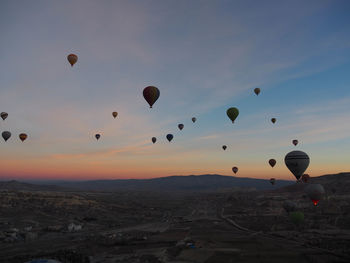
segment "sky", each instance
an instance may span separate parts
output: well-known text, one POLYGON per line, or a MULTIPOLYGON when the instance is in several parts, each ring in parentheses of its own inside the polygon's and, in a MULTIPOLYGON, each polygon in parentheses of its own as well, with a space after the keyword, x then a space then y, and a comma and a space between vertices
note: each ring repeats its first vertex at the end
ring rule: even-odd
POLYGON ((10 114, 5 121, 0 120, 0 131, 11 131, 12 137, 6 142, 0 138, 0 179, 62 179, 66 180, 148 178, 176 175, 220 174, 233 176, 232 167, 236 165, 240 169, 235 176, 244 177, 290 179, 294 178, 283 162, 285 155, 292 150, 302 150, 310 156, 310 163, 307 173, 311 176, 350 171, 350 0, 235 1, 177 0, 113 1, 101 0, 21 1, 5 0, 0 2, 0 110, 10 114), (151 110, 142 95, 143 89, 151 84, 160 90, 160 97, 151 110), (227 116, 226 109, 236 106, 241 112, 233 125, 227 116), (78 56, 78 61, 72 68, 66 58, 71 52, 78 56), (17 136, 23 132, 28 134, 27 141, 21 142, 17 136), (277 160, 276 166, 272 169, 267 162, 271 157, 277 160), (164 137, 171 132, 175 138, 169 143, 164 137), (258 86, 262 92, 257 97, 252 90, 258 86), (300 140, 297 146, 292 145, 293 138, 300 140), (181 132, 177 127, 178 123, 185 124, 181 132), (98 141, 93 137, 98 132, 102 136, 98 141), (116 120, 112 116, 113 111, 119 112, 116 120), (275 124, 270 123, 272 117, 278 118, 275 124), (157 138, 155 145, 150 141, 153 136, 157 138), (222 145, 227 145, 227 151, 222 151, 222 145), (197 121, 192 124, 191 117, 196 117, 197 121))

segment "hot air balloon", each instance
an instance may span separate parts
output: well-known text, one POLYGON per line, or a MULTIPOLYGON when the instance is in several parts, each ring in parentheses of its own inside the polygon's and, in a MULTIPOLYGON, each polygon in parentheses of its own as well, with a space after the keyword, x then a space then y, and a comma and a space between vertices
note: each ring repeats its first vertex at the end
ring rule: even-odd
POLYGON ((157 139, 155 138, 157 137, 152 137, 152 139, 153 145, 155 143, 157 139))
POLYGON ((112 115, 115 119, 117 117, 118 113, 119 112, 112 112, 112 115))
POLYGON ((226 150, 227 146, 225 145, 222 146, 223 150, 226 150))
POLYGON ((193 124, 194 123, 196 122, 196 118, 194 116, 192 119, 193 124))
POLYGON ((156 102, 160 95, 160 93, 159 89, 153 86, 149 86, 145 88, 144 88, 143 92, 143 96, 150 106, 151 109, 152 107, 152 105, 156 102))
POLYGON ((232 170, 235 174, 238 172, 238 167, 233 167, 232 170))
POLYGON ((276 118, 271 118, 271 122, 274 123, 276 122, 276 118))
POLYGON ((20 136, 19 137, 22 142, 27 139, 27 134, 23 133, 22 133, 18 135, 20 136))
POLYGON ((5 141, 6 142, 11 136, 11 132, 7 131, 3 131, 5 132, 2 132, 2 136, 5 141))
POLYGON ((311 177, 307 174, 303 174, 301 178, 302 182, 307 183, 308 183, 308 182, 310 178, 311 177))
POLYGON ((271 178, 270 181, 271 184, 274 185, 276 181, 276 179, 275 178, 271 178))
POLYGON ((284 200, 283 207, 286 211, 288 213, 295 211, 297 208, 297 204, 294 202, 290 200, 286 200, 285 202, 284 200))
POLYGON ((173 135, 171 134, 167 134, 166 138, 167 138, 170 143, 173 138, 173 135))
POLYGON ((298 140, 294 139, 292 142, 295 147, 298 143, 298 140))
POLYGON ((184 127, 184 124, 178 124, 178 127, 181 131, 184 127))
POLYGON ((275 166, 276 162, 276 160, 274 159, 270 159, 269 162, 270 166, 273 167, 275 166))
POLYGON ((293 174, 295 176, 298 181, 302 175, 305 171, 309 165, 310 160, 308 155, 304 152, 300 151, 293 151, 288 153, 285 157, 285 163, 287 167, 293 174))
POLYGON ((239 114, 239 110, 237 108, 233 107, 232 107, 228 109, 227 111, 227 115, 231 120, 233 124, 235 120, 239 114))
POLYGON ((301 225, 304 221, 304 214, 302 212, 298 211, 295 211, 290 213, 290 218, 293 224, 295 224, 297 226, 301 225))
POLYGON ((305 189, 305 191, 309 197, 312 201, 315 206, 317 205, 320 200, 321 200, 325 193, 324 187, 320 184, 309 184, 305 189))
POLYGON ((3 113, 2 111, 0 115, 3 120, 4 120, 8 117, 8 113, 4 112, 3 113))
POLYGON ((100 134, 96 134, 95 137, 98 141, 101 136, 100 134))
POLYGON ((73 67, 73 65, 77 62, 78 58, 77 55, 73 54, 69 54, 67 57, 68 60, 72 67, 73 67))
POLYGON ((255 94, 258 95, 259 95, 260 91, 260 88, 255 88, 254 91, 255 94))

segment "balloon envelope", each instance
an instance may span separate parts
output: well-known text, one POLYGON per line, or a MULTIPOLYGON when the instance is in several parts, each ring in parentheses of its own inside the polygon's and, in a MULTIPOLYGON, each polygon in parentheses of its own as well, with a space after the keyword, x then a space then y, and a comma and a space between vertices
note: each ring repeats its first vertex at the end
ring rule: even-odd
POLYGON ((184 124, 179 124, 178 127, 181 131, 184 127, 184 124))
POLYGON ((223 150, 226 150, 227 146, 225 145, 222 146, 223 150))
POLYGON ((274 159, 270 159, 269 162, 270 166, 273 167, 275 166, 276 162, 276 160, 274 159))
POLYGON ((156 141, 156 137, 152 137, 152 142, 155 143, 156 141))
POLYGON ((27 137, 27 134, 23 133, 22 132, 19 136, 20 139, 23 143, 24 139, 25 141, 27 137))
POLYGON ((255 94, 258 95, 259 95, 260 91, 260 88, 255 88, 254 91, 255 94))
POLYGON ((144 88, 143 92, 143 96, 150 106, 151 109, 153 105, 156 101, 157 101, 160 95, 160 93, 159 89, 153 86, 149 86, 145 88, 144 88))
POLYGON ((73 54, 69 54, 67 57, 68 60, 72 67, 73 67, 73 65, 77 62, 78 58, 77 55, 73 54))
POLYGON ((304 152, 300 151, 293 151, 288 153, 285 157, 285 163, 287 167, 293 174, 296 178, 298 181, 302 175, 308 167, 309 165, 310 160, 308 155, 304 152))
POLYGON ((304 221, 304 215, 303 213, 298 211, 295 211, 290 213, 290 218, 293 224, 297 225, 301 225, 304 221))
POLYGON ((275 178, 271 178, 270 181, 271 184, 274 185, 276 180, 275 178))
POLYGON ((274 123, 276 122, 276 118, 271 118, 271 122, 274 123))
POLYGON ((2 132, 2 136, 5 141, 6 142, 11 136, 11 132, 7 131, 3 131, 5 132, 2 132))
POLYGON ((237 108, 233 107, 229 108, 227 111, 227 115, 230 119, 232 122, 233 124, 236 118, 237 118, 239 114, 239 110, 237 108))
POLYGON ((166 137, 169 142, 171 142, 172 138, 173 140, 173 135, 171 134, 167 134, 167 136, 166 137))
POLYGON ((95 137, 97 140, 102 136, 100 134, 96 134, 95 137))
POLYGON ((286 211, 288 213, 289 213, 296 210, 297 208, 297 204, 294 202, 290 200, 286 200, 285 202, 284 200, 283 207, 286 211))
POLYGON ((292 142, 295 147, 298 143, 298 140, 294 139, 292 142))
POLYGON ((315 206, 317 205, 320 200, 321 200, 325 193, 324 187, 320 184, 309 184, 305 189, 305 191, 309 197, 312 201, 315 206))
POLYGON ((196 118, 194 116, 192 119, 193 124, 194 123, 196 122, 196 118))
POLYGON ((238 167, 233 167, 232 170, 235 174, 238 172, 238 167))
POLYGON ((307 183, 308 183, 308 182, 310 178, 311 177, 307 174, 303 174, 301 178, 302 182, 307 183))
POLYGON ((0 115, 3 120, 4 120, 8 117, 8 113, 4 112, 3 111, 0 115))
POLYGON ((118 114, 118 112, 113 112, 112 115, 115 119, 116 118, 118 114))

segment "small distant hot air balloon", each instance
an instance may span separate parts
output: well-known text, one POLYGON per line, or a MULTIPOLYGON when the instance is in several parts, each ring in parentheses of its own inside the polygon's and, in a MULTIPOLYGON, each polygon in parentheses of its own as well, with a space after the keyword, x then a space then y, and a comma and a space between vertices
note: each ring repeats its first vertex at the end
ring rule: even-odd
POLYGON ((303 213, 299 211, 295 211, 290 213, 290 218, 293 224, 295 224, 297 226, 301 225, 304 221, 304 213, 303 213))
POLYGON ((285 157, 285 163, 287 167, 293 174, 296 178, 298 181, 302 175, 308 167, 310 162, 309 156, 304 152, 300 151, 293 151, 288 153, 285 157))
POLYGON ((143 92, 143 96, 150 106, 151 109, 153 105, 156 102, 160 95, 160 93, 159 89, 153 86, 149 86, 145 88, 144 88, 143 92))
POLYGON ((237 108, 233 107, 232 107, 228 109, 226 113, 227 113, 227 115, 230 119, 232 122, 233 124, 236 118, 237 118, 239 114, 239 110, 237 108))
POLYGON ((192 119, 193 124, 194 123, 196 122, 196 118, 194 116, 192 119))
POLYGON ((270 181, 271 184, 274 185, 276 180, 275 178, 271 178, 270 181))
POLYGON ((286 211, 288 213, 295 211, 297 208, 297 204, 294 202, 290 200, 286 200, 285 202, 284 200, 283 207, 286 211))
POLYGON ((27 139, 27 134, 23 133, 22 133, 18 135, 20 136, 19 137, 22 142, 27 139))
POLYGON ((226 150, 227 146, 225 145, 222 146, 223 150, 226 150))
POLYGON ((310 178, 311 177, 307 174, 303 174, 301 178, 302 182, 307 183, 308 183, 308 182, 310 178))
POLYGON ((294 139, 292 142, 295 147, 298 143, 298 140, 294 139))
POLYGON ((178 124, 178 127, 181 131, 184 127, 184 124, 178 124))
POLYGON ((276 162, 276 160, 274 159, 270 159, 269 162, 270 166, 273 167, 275 166, 276 162))
POLYGON ((118 112, 112 112, 112 115, 115 119, 118 115, 118 112))
POLYGON ((320 200, 321 200, 325 193, 324 187, 320 184, 309 184, 305 189, 305 191, 309 197, 312 201, 315 206, 317 205, 320 200))
POLYGON ((3 120, 4 120, 8 117, 8 113, 4 112, 3 113, 2 111, 0 115, 3 120))
POLYGON ((101 136, 100 134, 99 134, 95 134, 95 137, 98 141, 101 136))
POLYGON ((67 57, 68 60, 72 67, 73 67, 73 65, 77 62, 78 58, 77 55, 73 54, 69 54, 67 57))
POLYGON ((2 132, 2 136, 5 141, 6 142, 11 136, 11 132, 7 131, 3 131, 5 132, 2 132))
POLYGON ((157 139, 155 138, 157 137, 152 137, 152 139, 153 145, 155 143, 157 139))
POLYGON ((173 135, 171 134, 167 134, 166 137, 169 142, 171 142, 172 138, 173 140, 173 135))
POLYGON ((260 88, 255 88, 254 91, 255 94, 258 95, 259 95, 260 91, 260 88))
POLYGON ((274 123, 276 122, 276 118, 271 118, 271 122, 274 123))
POLYGON ((232 170, 235 174, 238 172, 238 167, 233 167, 232 170))

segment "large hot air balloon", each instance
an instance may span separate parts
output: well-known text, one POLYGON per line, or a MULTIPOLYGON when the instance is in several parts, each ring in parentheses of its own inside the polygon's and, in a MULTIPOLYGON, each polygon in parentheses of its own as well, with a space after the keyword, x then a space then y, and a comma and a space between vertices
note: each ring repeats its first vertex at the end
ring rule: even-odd
POLYGON ((5 141, 6 142, 11 136, 11 132, 7 131, 3 131, 5 132, 2 132, 2 136, 5 141))
POLYGON ((22 142, 27 139, 27 134, 23 133, 22 133, 18 135, 20 136, 19 137, 22 142))
POLYGON ((67 57, 68 60, 72 67, 73 67, 73 65, 77 62, 78 58, 77 55, 73 54, 69 54, 67 57))
POLYGON ((192 117, 192 122, 195 123, 196 122, 196 118, 194 117, 192 117))
POLYGON ((308 183, 308 182, 310 178, 311 177, 307 174, 303 174, 301 178, 302 182, 307 183, 308 183))
POLYGON ((112 112, 112 115, 115 119, 117 117, 118 113, 119 112, 112 112))
POLYGON ((171 134, 167 134, 166 137, 169 142, 171 142, 172 138, 173 140, 173 135, 171 134))
POLYGON ((295 147, 298 143, 298 140, 294 139, 292 142, 295 147))
POLYGON ((276 179, 275 178, 271 178, 270 181, 271 184, 274 185, 276 181, 276 179))
POLYGON ((153 86, 149 86, 145 88, 144 88, 143 92, 143 96, 150 106, 151 109, 152 107, 152 105, 156 102, 160 95, 160 93, 159 89, 153 86))
POLYGON ((152 137, 152 139, 153 145, 155 143, 157 139, 155 138, 157 137, 152 137))
POLYGON ((225 145, 222 146, 223 150, 226 150, 227 146, 225 145))
POLYGON ((320 200, 321 200, 325 193, 324 187, 320 184, 309 184, 305 189, 305 191, 309 197, 312 201, 315 206, 317 205, 320 200))
POLYGON ((298 211, 295 211, 290 213, 290 218, 293 224, 295 224, 297 226, 301 225, 304 221, 304 214, 302 212, 298 211))
POLYGON ((271 122, 274 123, 276 122, 276 118, 271 118, 271 122))
POLYGON ((305 171, 309 165, 310 160, 308 155, 304 152, 300 151, 293 151, 288 153, 285 157, 285 163, 287 167, 293 174, 295 176, 298 181, 302 175, 305 171))
POLYGON ((269 162, 270 166, 273 167, 275 166, 276 162, 276 160, 274 159, 270 159, 269 162))
POLYGON ((0 115, 3 120, 4 120, 8 117, 8 113, 4 112, 3 113, 2 111, 0 115))
POLYGON ((232 170, 235 174, 238 172, 238 167, 233 167, 232 170))
POLYGON ((233 124, 235 120, 239 114, 239 110, 237 108, 233 107, 232 107, 228 109, 227 111, 227 115, 231 120, 233 124))
POLYGON ((284 200, 283 207, 286 211, 288 213, 295 211, 297 208, 297 204, 294 202, 290 200, 286 200, 285 202, 284 200))
POLYGON ((255 88, 254 91, 255 94, 258 95, 259 95, 260 91, 260 88, 255 88))
POLYGON ((178 127, 181 131, 184 127, 184 124, 178 124, 178 127))
POLYGON ((99 134, 95 134, 95 137, 98 141, 101 136, 100 134, 99 134))

